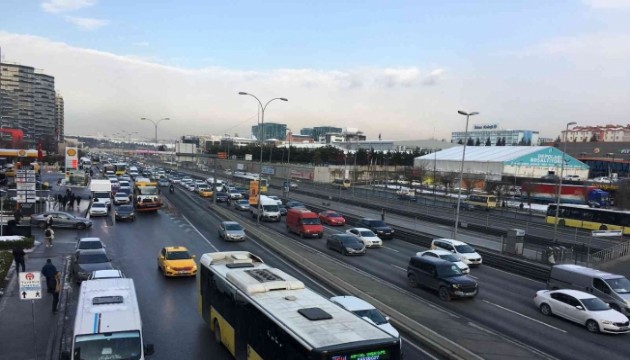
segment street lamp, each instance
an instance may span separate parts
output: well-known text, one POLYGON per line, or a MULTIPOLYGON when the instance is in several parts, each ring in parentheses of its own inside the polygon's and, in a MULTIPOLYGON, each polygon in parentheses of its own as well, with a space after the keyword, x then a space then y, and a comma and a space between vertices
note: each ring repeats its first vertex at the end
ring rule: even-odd
MULTIPOLYGON (((264 116, 266 107, 273 101, 276 100, 288 101, 288 99, 279 97, 270 99, 263 107, 263 105, 259 98, 252 94, 245 92, 239 92, 238 95, 246 95, 255 98, 258 103, 260 107, 259 108, 261 112, 261 119, 260 124, 261 134, 264 135, 264 116)), ((260 194, 262 178, 262 169, 263 147, 263 136, 260 136, 261 149, 260 158, 260 164, 258 182, 258 208, 257 225, 261 224, 260 223, 261 205, 260 198, 260 194)))
POLYGON ((608 169, 609 185, 612 186, 613 175, 615 159, 615 153, 609 153, 608 152, 607 157, 612 157, 612 166, 609 162, 608 169))
POLYGON ((158 143, 158 139, 157 130, 159 123, 163 121, 168 121, 171 119, 169 118, 163 118, 156 121, 152 120, 151 119, 142 117, 141 120, 144 121, 149 121, 154 124, 155 130, 155 141, 156 145, 158 143))
POLYGON ((461 201, 461 191, 463 179, 463 174, 465 158, 466 147, 468 139, 468 133, 469 117, 474 116, 480 114, 477 112, 472 112, 468 113, 460 110, 459 109, 458 114, 466 116, 466 124, 463 145, 462 161, 461 162, 459 178, 458 194, 456 211, 456 215, 454 233, 454 239, 457 239, 459 222, 460 211, 461 201))
POLYGON ((292 139, 292 133, 291 129, 287 129, 289 134, 289 143, 287 159, 287 167, 285 171, 285 186, 284 184, 283 188, 285 190, 287 201, 289 198, 289 196, 291 181, 292 180, 290 172, 290 154, 292 139))
POLYGON ((560 199, 562 188, 563 173, 565 164, 565 158, 567 143, 566 139, 569 131, 569 127, 578 124, 575 122, 570 122, 566 124, 566 129, 564 133, 564 140, 563 149, 560 172, 559 181, 556 198, 556 209, 555 214, 554 229, 553 242, 555 245, 558 241, 557 234, 559 220, 558 217, 559 217, 560 199))

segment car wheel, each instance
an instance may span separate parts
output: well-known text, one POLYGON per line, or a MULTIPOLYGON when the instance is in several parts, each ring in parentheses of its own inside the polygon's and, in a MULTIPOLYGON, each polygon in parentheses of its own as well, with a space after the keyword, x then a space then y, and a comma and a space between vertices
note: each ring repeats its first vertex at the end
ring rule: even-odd
POLYGON ((341 254, 345 256, 347 256, 348 252, 347 254, 347 249, 346 251, 343 247, 341 250, 341 254))
POLYGON ((608 227, 605 225, 601 225, 599 229, 600 230, 608 230, 608 227))
POLYGON ((544 303, 540 305, 540 310, 543 315, 548 316, 552 315, 552 311, 549 305, 544 303))
POLYGON ((451 297, 446 287, 440 287, 439 291, 439 295, 440 299, 447 302, 451 300, 451 297))
POLYGON ((220 231, 217 232, 219 238, 222 238, 222 235, 220 231))
POLYGON ((84 223, 80 223, 76 225, 76 228, 80 230, 82 230, 86 228, 86 225, 84 223))
POLYGON ((220 327, 217 320, 215 318, 214 323, 214 332, 215 342, 220 345, 221 345, 221 332, 220 327))
POLYGON ((593 333, 597 333, 600 331, 599 326, 596 321, 592 320, 588 320, 586 323, 586 327, 589 332, 593 333))
POLYGON ((408 277, 408 285, 413 288, 419 287, 418 286, 417 280, 415 275, 411 274, 408 277))
POLYGON ((303 232, 300 232, 300 236, 302 239, 306 237, 305 236, 303 232))
POLYGON ((41 229, 45 229, 46 227, 46 222, 42 222, 44 221, 38 223, 38 227, 41 229))
POLYGON ((562 227, 566 226, 565 220, 564 219, 560 219, 562 220, 559 220, 558 225, 560 226, 564 226, 562 227))

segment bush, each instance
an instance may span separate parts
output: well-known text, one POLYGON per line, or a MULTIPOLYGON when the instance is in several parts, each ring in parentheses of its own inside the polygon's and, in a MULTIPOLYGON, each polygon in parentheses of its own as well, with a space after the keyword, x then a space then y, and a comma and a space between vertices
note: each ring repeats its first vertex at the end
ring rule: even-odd
MULTIPOLYGON (((4 250, 8 250, 10 251, 16 246, 20 246, 24 249, 32 248, 34 245, 34 238, 32 237, 21 237, 21 240, 0 240, 0 251, 4 250)), ((2 278, 1 276, 0 279, 2 278)))
POLYGON ((3 281, 6 276, 11 265, 13 260, 13 257, 11 251, 0 251, 0 287, 2 287, 4 281, 3 281))

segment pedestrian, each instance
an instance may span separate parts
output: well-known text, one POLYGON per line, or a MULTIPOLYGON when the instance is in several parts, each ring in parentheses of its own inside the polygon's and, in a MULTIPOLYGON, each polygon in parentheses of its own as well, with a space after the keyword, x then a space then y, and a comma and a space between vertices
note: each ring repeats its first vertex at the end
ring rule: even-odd
POLYGON ((45 229, 44 234, 46 246, 47 247, 51 247, 53 246, 54 232, 50 226, 49 226, 45 229))
POLYGON ((52 312, 55 313, 58 311, 59 295, 60 297, 61 287, 61 273, 58 271, 56 271, 54 277, 53 301, 52 304, 52 312))
POLYGON ((14 215, 14 219, 18 225, 23 217, 23 215, 21 211, 21 207, 18 205, 13 215, 14 215))
POLYGON ((56 284, 55 283, 55 275, 57 271, 56 267, 52 264, 52 260, 47 258, 46 263, 41 270, 41 274, 46 278, 47 290, 48 293, 53 293, 56 284))
POLYGON ((22 272, 26 271, 25 270, 25 253, 21 246, 17 246, 13 248, 12 252, 14 259, 16 268, 16 272, 19 273, 20 271, 19 269, 21 264, 22 272))
POLYGON ((522 211, 524 207, 524 203, 522 201, 519 206, 519 207, 522 211))
POLYGON ((56 208, 59 210, 63 209, 62 208, 62 194, 60 193, 58 193, 56 199, 57 200, 55 204, 56 208))
POLYGON ((70 210, 72 210, 74 209, 75 197, 74 193, 71 192, 68 196, 68 205, 70 210))
POLYGON ((46 227, 52 227, 53 225, 53 220, 52 215, 49 214, 46 218, 46 227))
POLYGON ((66 210, 66 206, 68 201, 68 196, 67 194, 62 196, 62 200, 61 202, 63 210, 66 210))
POLYGON ((77 209, 79 210, 80 208, 81 195, 76 195, 76 197, 75 197, 77 209))

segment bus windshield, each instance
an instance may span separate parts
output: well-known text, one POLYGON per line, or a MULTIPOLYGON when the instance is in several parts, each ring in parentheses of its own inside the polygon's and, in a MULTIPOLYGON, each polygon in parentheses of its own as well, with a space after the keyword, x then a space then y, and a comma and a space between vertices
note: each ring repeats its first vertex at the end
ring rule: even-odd
POLYGON ((126 331, 122 332, 106 333, 83 335, 79 335, 75 337, 75 342, 73 351, 75 359, 115 359, 134 360, 141 359, 142 351, 141 337, 139 331, 126 331))

